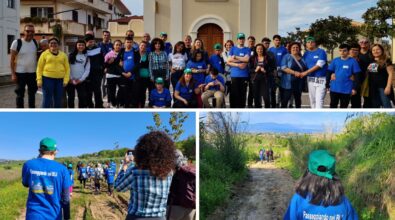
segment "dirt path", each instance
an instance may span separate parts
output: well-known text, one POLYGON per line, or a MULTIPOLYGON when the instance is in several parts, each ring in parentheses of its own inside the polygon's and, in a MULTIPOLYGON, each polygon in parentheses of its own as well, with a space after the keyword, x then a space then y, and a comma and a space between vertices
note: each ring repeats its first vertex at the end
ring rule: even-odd
POLYGON ((207 218, 209 220, 219 220, 223 219, 230 220, 264 220, 269 219, 271 220, 282 219, 290 199, 292 197, 294 190, 294 181, 286 170, 276 168, 274 163, 270 163, 264 162, 263 164, 259 163, 254 163, 249 166, 249 175, 247 180, 242 185, 235 187, 230 200, 227 205, 216 210, 212 215, 207 218))

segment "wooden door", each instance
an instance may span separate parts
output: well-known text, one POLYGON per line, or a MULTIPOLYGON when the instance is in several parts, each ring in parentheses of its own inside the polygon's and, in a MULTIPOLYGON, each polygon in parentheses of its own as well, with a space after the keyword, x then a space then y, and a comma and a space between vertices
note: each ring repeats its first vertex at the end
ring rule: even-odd
POLYGON ((215 24, 206 24, 202 26, 198 29, 198 38, 199 38, 203 41, 204 45, 206 51, 208 51, 209 55, 213 54, 214 50, 213 48, 216 43, 221 43, 219 44, 223 45, 223 42, 224 36, 222 28, 215 24))

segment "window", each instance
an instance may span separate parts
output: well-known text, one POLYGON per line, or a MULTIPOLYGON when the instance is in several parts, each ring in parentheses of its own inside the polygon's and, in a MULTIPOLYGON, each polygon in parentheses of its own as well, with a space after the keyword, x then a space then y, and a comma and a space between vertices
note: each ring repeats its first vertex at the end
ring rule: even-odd
POLYGON ((15 8, 15 2, 14 1, 16 0, 8 0, 7 3, 7 7, 10 8, 15 8))
POLYGON ((109 3, 108 5, 108 9, 111 10, 113 9, 113 5, 109 3))
POLYGON ((88 0, 88 2, 93 3, 93 0, 88 0))
POLYGON ((10 54, 10 48, 12 43, 15 39, 15 36, 13 35, 7 35, 7 44, 8 54, 10 54))
POLYGON ((98 18, 99 17, 95 17, 93 18, 94 26, 95 26, 99 29, 103 29, 106 28, 105 25, 104 19, 98 18))
POLYGON ((72 13, 72 20, 76 22, 78 22, 78 11, 73 10, 72 13))
POLYGON ((30 7, 31 13, 31 17, 35 17, 48 18, 53 18, 53 14, 54 12, 52 7, 32 7, 31 9, 30 7))
POLYGON ((91 25, 92 24, 92 20, 91 15, 88 15, 88 22, 87 20, 88 25, 91 25))

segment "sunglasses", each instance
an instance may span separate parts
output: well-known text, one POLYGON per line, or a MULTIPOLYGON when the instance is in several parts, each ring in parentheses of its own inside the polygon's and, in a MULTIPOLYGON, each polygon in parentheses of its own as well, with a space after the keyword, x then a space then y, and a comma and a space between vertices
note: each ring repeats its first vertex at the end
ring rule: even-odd
POLYGON ((25 30, 25 32, 30 33, 34 33, 34 31, 32 30, 25 30))
POLYGON ((370 42, 366 41, 361 41, 358 43, 363 44, 368 44, 370 42))

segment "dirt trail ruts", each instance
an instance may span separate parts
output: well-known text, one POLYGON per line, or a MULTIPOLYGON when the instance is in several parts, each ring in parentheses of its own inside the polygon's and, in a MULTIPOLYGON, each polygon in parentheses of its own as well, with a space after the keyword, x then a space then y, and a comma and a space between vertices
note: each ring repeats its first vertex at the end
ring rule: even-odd
POLYGON ((276 167, 275 163, 259 162, 250 165, 248 178, 242 185, 236 186, 229 202, 223 207, 217 209, 212 215, 207 218, 209 220, 219 220, 223 219, 230 220, 271 220, 282 219, 288 204, 294 192, 294 181, 287 171, 276 167))

